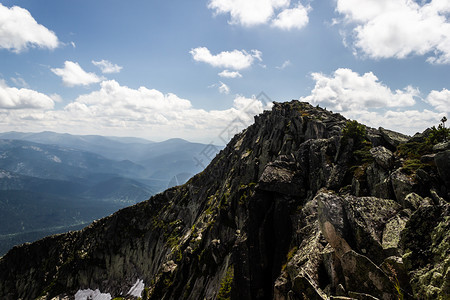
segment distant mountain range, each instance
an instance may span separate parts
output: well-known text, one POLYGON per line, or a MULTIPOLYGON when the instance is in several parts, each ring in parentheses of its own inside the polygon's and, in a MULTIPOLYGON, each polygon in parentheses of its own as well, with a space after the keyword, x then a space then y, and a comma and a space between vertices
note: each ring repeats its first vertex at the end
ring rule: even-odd
MULTIPOLYGON (((202 151, 207 148, 211 150, 211 145, 190 142, 180 139, 173 139, 162 142, 154 142, 138 138, 107 137, 94 135, 82 136, 49 132, 33 133, 7 132, 0 135, 0 255, 4 254, 13 245, 34 240, 49 234, 80 228, 96 219, 106 216, 121 208, 147 199, 151 196, 171 186, 182 184, 194 174, 202 171, 203 166, 194 159, 202 156, 202 151)), ((220 150, 220 147, 213 146, 212 155, 220 150)))

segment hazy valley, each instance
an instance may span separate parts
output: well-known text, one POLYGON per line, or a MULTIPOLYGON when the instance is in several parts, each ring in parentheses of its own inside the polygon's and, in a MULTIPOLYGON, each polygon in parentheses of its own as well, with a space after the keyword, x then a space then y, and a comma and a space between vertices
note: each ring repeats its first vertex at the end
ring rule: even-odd
POLYGON ((49 132, 31 133, 8 132, 0 134, 0 228, 0 256, 14 245, 32 241, 47 235, 82 228, 94 220, 108 215, 123 207, 145 200, 173 185, 181 184, 194 174, 200 172, 203 167, 194 160, 208 145, 193 143, 179 139, 175 139, 162 142, 155 142, 134 138, 120 138, 97 136, 79 136, 49 132))

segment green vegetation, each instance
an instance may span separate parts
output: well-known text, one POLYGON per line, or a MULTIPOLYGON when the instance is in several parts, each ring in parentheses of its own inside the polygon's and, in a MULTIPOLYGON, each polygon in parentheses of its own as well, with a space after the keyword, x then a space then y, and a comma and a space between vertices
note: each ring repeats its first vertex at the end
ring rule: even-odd
POLYGON ((231 294, 232 286, 234 275, 234 266, 230 265, 227 269, 226 273, 221 283, 221 287, 218 294, 216 299, 221 300, 227 300, 231 299, 231 294))
POLYGON ((443 142, 448 141, 450 137, 450 128, 446 128, 445 126, 445 122, 444 121, 441 125, 440 123, 437 129, 434 125, 431 129, 431 131, 427 138, 427 143, 430 144, 434 145, 443 142))
POLYGON ((398 146, 396 154, 401 157, 405 159, 402 168, 402 172, 410 175, 416 172, 418 169, 427 167, 428 165, 421 162, 421 157, 424 155, 433 153, 433 146, 439 143, 449 140, 450 134, 450 129, 445 128, 445 122, 446 120, 444 116, 441 124, 436 128, 435 126, 431 127, 427 135, 423 141, 412 141, 402 144, 398 146))
POLYGON ((367 135, 366 127, 355 120, 351 121, 347 121, 346 125, 343 129, 342 147, 347 145, 351 139, 353 142, 352 148, 353 152, 353 156, 349 170, 354 174, 352 175, 359 179, 363 178, 363 176, 369 164, 373 163, 373 158, 369 151, 372 147, 372 143, 368 140, 367 135))
POLYGON ((390 280, 394 285, 396 295, 398 300, 403 300, 404 298, 404 296, 398 280, 397 273, 391 264, 387 264, 390 274, 388 276, 390 280))
POLYGON ((238 202, 239 205, 244 205, 247 201, 248 197, 252 194, 253 190, 253 189, 256 185, 256 183, 255 182, 251 182, 247 185, 243 184, 239 186, 239 191, 241 194, 241 195, 238 202))
POLYGON ((359 123, 355 120, 351 121, 347 121, 346 125, 343 129, 342 134, 343 132, 343 139, 346 143, 349 139, 353 139, 355 149, 356 148, 358 148, 362 142, 363 143, 366 139, 366 135, 367 135, 365 126, 359 123))
POLYGON ((225 192, 222 197, 219 204, 219 209, 226 209, 230 203, 229 204, 230 200, 229 202, 230 193, 229 192, 225 192))

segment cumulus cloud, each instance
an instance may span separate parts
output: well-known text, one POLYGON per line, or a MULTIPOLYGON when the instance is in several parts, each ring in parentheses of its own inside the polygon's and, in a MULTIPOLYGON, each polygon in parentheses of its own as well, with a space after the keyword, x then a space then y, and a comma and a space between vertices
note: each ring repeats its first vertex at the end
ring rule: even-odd
POLYGON ((14 110, 16 111, 0 109, 0 126, 6 129, 24 131, 53 130, 57 128, 61 131, 77 134, 97 134, 139 136, 154 139, 166 139, 172 137, 182 137, 193 140, 199 140, 209 143, 213 139, 218 143, 222 143, 252 123, 255 115, 260 113, 265 109, 270 108, 270 104, 262 103, 259 99, 237 96, 230 108, 221 110, 206 110, 193 107, 189 100, 181 98, 174 94, 161 92, 157 90, 144 87, 140 87, 136 89, 121 85, 114 80, 102 81, 98 90, 80 96, 60 110, 14 110))
POLYGON ((53 49, 57 48, 59 44, 56 34, 45 27, 37 23, 28 10, 15 6, 10 8, 3 6, 0 2, 0 47, 18 53, 31 47, 35 47, 53 49))
POLYGON ((346 23, 351 25, 355 48, 371 58, 403 58, 414 54, 419 55, 432 54, 426 60, 431 63, 445 64, 450 63, 450 22, 448 16, 450 12, 450 2, 445 0, 435 0, 418 3, 417 1, 403 0, 337 0, 336 11, 343 15, 346 23))
POLYGON ((434 107, 437 111, 445 113, 450 113, 450 91, 444 88, 442 91, 434 91, 434 90, 430 92, 426 99, 426 101, 434 107))
POLYGON ((65 61, 64 68, 52 68, 51 71, 58 76, 62 78, 63 83, 67 86, 72 87, 78 85, 88 85, 99 82, 103 79, 94 73, 89 73, 83 70, 79 64, 75 62, 69 61, 65 61))
POLYGON ((217 74, 221 77, 228 78, 242 78, 242 75, 237 71, 233 71, 225 70, 217 74))
POLYGON ((44 94, 35 91, 30 89, 22 88, 20 89, 12 87, 8 87, 5 82, 0 80, 0 109, 52 109, 54 106, 54 101, 49 97, 44 94))
POLYGON ((377 77, 371 72, 361 75, 349 69, 340 68, 336 70, 332 76, 328 76, 321 73, 313 73, 312 77, 316 84, 310 95, 303 99, 313 104, 320 104, 325 106, 330 109, 338 111, 346 111, 357 110, 365 108, 398 107, 411 106, 415 104, 414 97, 419 96, 419 90, 409 86, 402 90, 393 91, 388 87, 379 81, 377 77))
POLYGON ((230 24, 240 24, 244 26, 252 26, 267 23, 273 15, 276 9, 285 8, 289 6, 291 0, 248 0, 244 1, 238 0, 211 0, 208 5, 208 8, 214 10, 216 14, 230 14, 231 17, 230 24))
POLYGON ((219 85, 218 89, 220 93, 224 94, 228 94, 230 93, 230 89, 229 86, 224 83, 220 81, 219 84, 219 85))
POLYGON ((435 111, 425 109, 421 111, 416 108, 416 99, 421 97, 418 89, 408 86, 401 90, 392 91, 388 86, 384 84, 371 72, 361 75, 349 69, 338 69, 330 76, 319 73, 313 73, 312 78, 316 83, 309 96, 304 97, 300 100, 309 102, 314 105, 318 105, 342 114, 348 118, 357 120, 362 123, 372 127, 380 126, 412 135, 417 132, 421 132, 426 128, 438 124, 442 115, 441 111, 445 111, 449 105, 450 91, 444 89, 440 92, 436 91, 431 91, 425 100, 435 107, 435 111))
POLYGON ((305 7, 299 2, 296 7, 290 9, 286 9, 280 12, 275 19, 272 20, 271 26, 279 28, 285 30, 297 29, 301 29, 307 25, 309 21, 308 12, 310 9, 309 7, 305 7))
POLYGON ((406 110, 402 111, 388 110, 384 112, 368 111, 362 111, 358 112, 356 111, 343 113, 346 117, 357 120, 362 123, 375 128, 382 127, 405 133, 406 134, 413 135, 418 132, 423 132, 426 128, 434 126, 440 122, 442 115, 434 111, 425 109, 423 110, 406 110))
POLYGON ((244 1, 240 0, 211 0, 208 5, 209 9, 213 10, 215 15, 224 14, 229 14, 231 18, 229 23, 235 25, 239 24, 240 25, 249 27, 264 24, 271 24, 271 26, 285 30, 300 29, 307 25, 309 20, 308 17, 309 7, 305 7, 299 2, 295 5, 291 5, 291 0, 248 0, 244 1))
POLYGON ((133 135, 140 134, 152 138, 182 136, 188 138, 209 137, 216 137, 236 119, 241 120, 237 126, 240 131, 253 122, 253 115, 260 113, 269 107, 257 99, 238 96, 234 101, 233 107, 223 110, 213 110, 209 111, 194 108, 189 100, 183 99, 173 94, 165 94, 157 90, 144 87, 134 89, 121 85, 113 80, 102 82, 99 90, 80 96, 73 102, 67 105, 64 110, 65 118, 79 127, 89 126, 92 133, 92 128, 100 129, 104 132, 118 133, 126 131, 133 135))
POLYGON ((109 61, 105 60, 100 60, 102 61, 92 61, 93 64, 101 69, 102 73, 106 74, 115 73, 119 73, 123 67, 119 66, 116 64, 114 64, 109 61))
POLYGON ((214 67, 229 68, 235 70, 240 70, 248 68, 252 65, 255 60, 262 61, 262 55, 261 51, 257 50, 251 50, 250 53, 244 50, 223 51, 215 55, 211 54, 210 50, 205 47, 199 47, 193 49, 189 52, 192 56, 195 61, 203 62, 208 64, 214 67))

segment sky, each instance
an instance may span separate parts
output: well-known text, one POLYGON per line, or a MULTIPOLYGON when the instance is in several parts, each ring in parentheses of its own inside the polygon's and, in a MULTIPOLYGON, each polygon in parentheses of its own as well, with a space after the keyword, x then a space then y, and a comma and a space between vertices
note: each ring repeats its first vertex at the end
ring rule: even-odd
POLYGON ((193 1, 169 0, 94 0, 0 1, 0 132, 13 131, 32 132, 51 131, 75 134, 92 134, 141 137, 157 141, 176 138, 208 143, 224 144, 236 133, 253 122, 253 116, 271 107, 273 101, 282 102, 297 99, 321 106, 372 127, 383 127, 412 135, 440 122, 450 111, 450 2, 446 0, 300 0, 199 0, 193 1))

